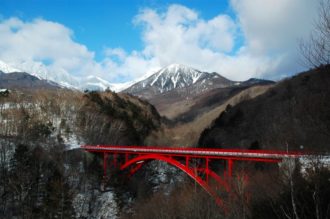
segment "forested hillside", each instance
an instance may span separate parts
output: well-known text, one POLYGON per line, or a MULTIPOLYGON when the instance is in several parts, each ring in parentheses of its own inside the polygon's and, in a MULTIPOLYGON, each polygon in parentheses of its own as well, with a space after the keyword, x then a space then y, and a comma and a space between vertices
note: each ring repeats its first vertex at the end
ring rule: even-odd
POLYGON ((329 99, 330 91, 330 66, 328 65, 292 77, 282 81, 265 93, 253 99, 244 101, 232 107, 228 105, 225 111, 215 120, 211 126, 202 133, 199 142, 199 146, 225 148, 246 148, 278 149, 285 150, 288 148, 292 150, 308 149, 313 151, 324 150, 330 151, 330 103, 329 99))
POLYGON ((135 145, 142 144, 151 131, 158 128, 160 123, 160 118, 157 112, 151 105, 128 95, 120 95, 110 92, 99 93, 94 91, 85 93, 61 90, 54 91, 48 90, 22 91, 12 90, 9 95, 0 96, 0 197, 0 218, 90 218, 113 217, 118 214, 119 208, 116 203, 115 193, 105 193, 100 190, 100 184, 102 180, 102 173, 100 159, 96 156, 87 154, 80 150, 70 150, 84 144, 118 144, 135 145), (104 204, 111 207, 110 209, 100 210, 104 204))

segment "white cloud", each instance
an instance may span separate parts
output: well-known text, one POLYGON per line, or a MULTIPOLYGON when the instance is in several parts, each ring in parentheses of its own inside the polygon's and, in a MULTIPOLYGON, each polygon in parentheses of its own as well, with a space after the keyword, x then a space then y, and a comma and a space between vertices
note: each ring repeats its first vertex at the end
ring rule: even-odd
POLYGON ((312 29, 317 17, 318 0, 270 0, 266 1, 260 0, 231 0, 231 4, 235 12, 239 22, 240 27, 244 35, 245 43, 243 53, 249 54, 254 57, 266 57, 270 60, 276 60, 277 64, 272 62, 272 68, 266 68, 262 74, 265 77, 277 78, 303 70, 303 66, 301 62, 298 45, 300 39, 308 36, 312 29))
MULTIPOLYGON (((143 39, 146 46, 144 53, 157 57, 159 60, 161 65, 171 64, 181 56, 183 57, 183 61, 187 61, 184 53, 196 52, 203 50, 214 52, 229 52, 233 49, 234 41, 235 25, 231 18, 225 15, 220 15, 208 21, 202 20, 196 12, 183 6, 177 5, 171 5, 165 13, 158 13, 155 11, 148 9, 140 12, 140 14, 136 17, 135 22, 144 26, 143 39)), ((197 52, 194 57, 200 56, 197 52)))
POLYGON ((144 9, 134 18, 134 24, 143 26, 142 39, 145 46, 143 51, 134 51, 130 54, 125 54, 125 58, 121 55, 116 54, 116 57, 112 57, 118 49, 107 51, 111 51, 109 58, 112 60, 116 60, 120 58, 121 62, 112 62, 113 66, 117 69, 118 74, 122 73, 134 77, 139 77, 148 71, 160 68, 173 63, 180 63, 195 67, 204 70, 211 70, 215 71, 214 64, 219 65, 219 61, 225 54, 233 51, 236 30, 236 26, 233 20, 227 15, 220 15, 210 20, 202 20, 197 12, 181 5, 172 5, 164 12, 160 12, 150 9, 144 9))
POLYGON ((21 66, 25 70, 33 70, 38 65, 47 65, 43 67, 54 72, 65 71, 75 76, 81 76, 93 73, 98 74, 103 74, 104 70, 100 64, 94 61, 94 53, 88 50, 86 46, 78 43, 73 40, 73 32, 68 28, 61 24, 44 20, 39 18, 29 22, 25 22, 17 18, 11 18, 0 22, 0 59, 13 64, 21 66))
POLYGON ((215 71, 231 79, 242 80, 252 77, 277 78, 294 73, 302 69, 300 64, 297 44, 299 39, 305 36, 310 32, 316 12, 317 1, 303 0, 270 0, 266 2, 262 0, 232 0, 231 4, 237 16, 235 20, 227 15, 221 14, 209 20, 202 19, 196 11, 180 5, 170 5, 166 11, 158 11, 148 8, 140 11, 134 20, 134 24, 142 26, 142 38, 145 46, 143 51, 135 51, 131 54, 125 53, 125 57, 121 56, 121 64, 115 63, 117 71, 132 77, 141 75, 149 68, 163 67, 172 63, 182 63, 206 71, 215 71), (244 41, 242 46, 238 48, 237 41, 244 41))
POLYGON ((304 37, 311 29, 316 13, 317 0, 269 0, 265 1, 261 0, 231 0, 232 5, 237 14, 240 22, 241 28, 243 30, 248 48, 256 52, 259 51, 264 52, 264 50, 274 49, 279 50, 296 43, 298 37, 304 37))
POLYGON ((293 73, 299 69, 299 64, 297 60, 297 39, 308 34, 311 28, 317 1, 303 0, 230 0, 231 5, 236 15, 236 19, 224 14, 220 14, 208 20, 203 19, 198 12, 181 5, 171 5, 165 10, 159 11, 148 8, 141 10, 134 19, 133 23, 142 28, 142 34, 143 50, 128 52, 121 48, 107 48, 104 52, 104 59, 99 62, 95 61, 93 52, 83 45, 75 42, 73 33, 70 29, 59 23, 38 19, 27 22, 17 18, 11 18, 0 22, 0 59, 13 63, 24 63, 23 67, 40 65, 40 63, 46 64, 45 68, 62 73, 68 72, 72 75, 81 76, 92 74, 114 81, 126 81, 138 78, 146 74, 173 63, 185 64, 204 71, 217 72, 233 80, 242 80, 252 77, 268 77, 275 78, 284 74, 293 73))

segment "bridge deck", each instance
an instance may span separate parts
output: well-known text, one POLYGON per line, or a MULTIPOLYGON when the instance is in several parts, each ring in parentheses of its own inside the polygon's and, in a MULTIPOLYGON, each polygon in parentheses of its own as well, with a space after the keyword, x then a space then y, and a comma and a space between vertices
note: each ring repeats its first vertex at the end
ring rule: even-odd
POLYGON ((181 156, 204 157, 210 157, 213 159, 253 159, 268 159, 281 160, 285 158, 297 158, 303 155, 301 153, 295 152, 276 151, 262 150, 254 150, 232 149, 221 149, 199 148, 186 148, 178 147, 174 148, 164 147, 156 147, 134 146, 106 146, 100 145, 94 146, 87 145, 81 147, 87 151, 94 152, 119 153, 140 154, 148 154, 155 153, 170 156, 181 156))

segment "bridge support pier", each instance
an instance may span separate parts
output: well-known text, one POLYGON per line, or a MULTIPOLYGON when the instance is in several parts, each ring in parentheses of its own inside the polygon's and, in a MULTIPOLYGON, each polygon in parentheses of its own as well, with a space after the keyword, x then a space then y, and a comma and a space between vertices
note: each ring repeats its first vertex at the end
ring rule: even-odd
POLYGON ((116 169, 117 166, 117 155, 115 152, 113 155, 113 164, 116 169))
POLYGON ((233 177, 232 176, 233 164, 233 160, 232 159, 228 159, 227 162, 227 173, 229 178, 233 177))
POLYGON ((209 157, 208 159, 207 157, 205 163, 206 161, 205 167, 206 165, 205 169, 206 168, 205 172, 206 170, 206 183, 209 184, 209 157))
POLYGON ((108 157, 108 153, 105 153, 104 151, 103 156, 103 177, 105 178, 107 175, 107 165, 108 157))

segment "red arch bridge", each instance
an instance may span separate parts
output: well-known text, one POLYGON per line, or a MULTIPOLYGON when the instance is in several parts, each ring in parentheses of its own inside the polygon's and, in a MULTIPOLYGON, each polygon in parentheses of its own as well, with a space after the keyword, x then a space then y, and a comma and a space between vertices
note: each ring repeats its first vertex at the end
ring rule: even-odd
POLYGON ((233 166, 235 161, 245 161, 269 163, 278 163, 285 159, 293 159, 302 156, 302 154, 295 152, 274 151, 262 150, 220 149, 198 148, 179 148, 157 147, 133 146, 103 146, 99 145, 95 146, 86 145, 80 147, 89 152, 103 154, 103 160, 104 176, 106 176, 107 168, 112 166, 121 170, 129 170, 130 174, 133 174, 139 170, 143 165, 149 161, 156 160, 162 161, 178 168, 187 174, 212 196, 214 197, 218 205, 223 206, 222 198, 218 195, 217 188, 221 188, 230 191, 229 185, 226 183, 226 179, 230 178, 233 173, 233 166), (210 168, 210 161, 215 162, 221 160, 226 162, 226 167, 222 176, 219 175, 210 168), (202 161, 199 166, 193 165, 195 160, 202 161), (110 154, 112 159, 111 164, 109 160, 110 154), (211 182, 217 186, 211 186, 211 182))

